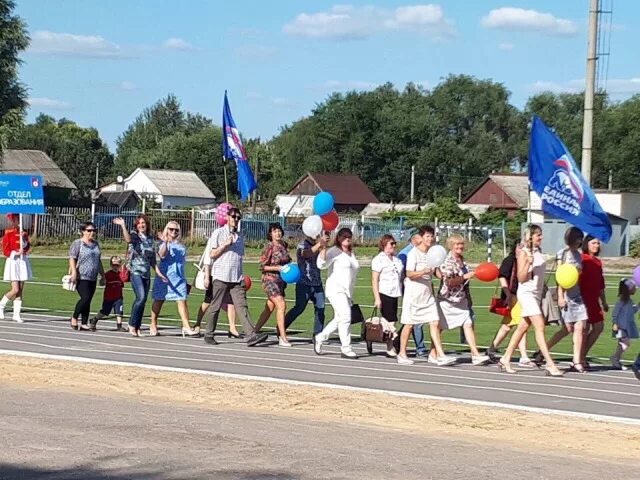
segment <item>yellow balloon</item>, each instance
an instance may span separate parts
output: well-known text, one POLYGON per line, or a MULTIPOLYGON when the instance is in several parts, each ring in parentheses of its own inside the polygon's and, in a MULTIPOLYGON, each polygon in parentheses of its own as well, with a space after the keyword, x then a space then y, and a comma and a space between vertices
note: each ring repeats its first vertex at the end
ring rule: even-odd
POLYGON ((511 319, 511 323, 512 325, 516 325, 520 322, 521 318, 521 311, 522 311, 520 303, 518 301, 512 308, 510 313, 511 319))
POLYGON ((559 286, 566 290, 571 288, 575 286, 578 282, 579 277, 579 273, 577 269, 574 265, 568 264, 563 264, 558 267, 555 274, 556 282, 559 286))

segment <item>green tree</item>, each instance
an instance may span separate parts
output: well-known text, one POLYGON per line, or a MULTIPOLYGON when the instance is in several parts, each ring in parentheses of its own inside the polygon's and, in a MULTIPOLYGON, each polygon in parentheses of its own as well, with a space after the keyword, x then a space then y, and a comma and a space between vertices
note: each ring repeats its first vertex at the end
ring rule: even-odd
POLYGON ((21 18, 13 14, 16 3, 12 0, 0 0, 0 151, 6 147, 8 143, 21 126, 26 105, 26 89, 20 82, 18 78, 18 68, 21 63, 19 56, 20 52, 26 49, 29 43, 26 24, 21 18))
POLYGON ((10 147, 16 149, 32 149, 44 151, 76 185, 81 196, 89 195, 89 190, 94 188, 96 164, 100 172, 99 182, 111 177, 113 166, 113 156, 99 135, 96 129, 80 127, 72 121, 64 118, 57 121, 52 117, 41 114, 36 119, 34 123, 19 129, 15 137, 10 143, 10 147))

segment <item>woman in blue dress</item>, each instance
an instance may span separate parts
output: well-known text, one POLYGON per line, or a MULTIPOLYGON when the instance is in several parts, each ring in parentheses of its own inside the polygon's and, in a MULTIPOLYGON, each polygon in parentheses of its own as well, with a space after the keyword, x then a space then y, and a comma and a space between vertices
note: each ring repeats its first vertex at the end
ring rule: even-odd
POLYGON ((182 335, 192 336, 197 335, 189 324, 189 315, 187 303, 187 283, 185 274, 186 248, 181 241, 180 225, 174 221, 170 221, 158 236, 160 241, 158 248, 158 254, 160 261, 156 269, 156 275, 153 286, 153 299, 151 319, 151 329, 157 330, 158 317, 165 301, 176 301, 182 322, 182 335))

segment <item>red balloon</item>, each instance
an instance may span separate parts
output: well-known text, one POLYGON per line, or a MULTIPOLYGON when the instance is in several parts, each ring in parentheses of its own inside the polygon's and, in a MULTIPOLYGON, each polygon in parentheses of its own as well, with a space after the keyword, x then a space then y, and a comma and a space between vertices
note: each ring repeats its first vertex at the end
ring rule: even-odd
POLYGON ((499 274, 499 270, 496 264, 489 262, 485 262, 478 265, 475 271, 475 278, 481 281, 486 282, 493 282, 498 278, 499 274))
POLYGON ((336 229, 339 223, 339 217, 335 209, 330 212, 322 216, 321 215, 323 230, 328 231, 332 231, 336 229))
POLYGON ((250 277, 245 275, 244 277, 244 281, 245 287, 247 291, 250 290, 250 289, 252 285, 252 281, 250 277))

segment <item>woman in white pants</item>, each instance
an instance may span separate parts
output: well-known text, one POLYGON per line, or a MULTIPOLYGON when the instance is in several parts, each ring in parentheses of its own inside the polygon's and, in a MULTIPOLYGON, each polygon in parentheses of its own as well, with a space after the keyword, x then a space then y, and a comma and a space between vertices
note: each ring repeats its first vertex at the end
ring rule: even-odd
POLYGON ((353 291, 359 264, 352 250, 352 231, 347 228, 343 228, 338 231, 335 242, 335 246, 329 249, 321 249, 317 261, 318 268, 330 270, 326 283, 325 293, 334 311, 335 316, 314 339, 314 350, 317 355, 322 355, 322 343, 328 339, 330 335, 337 330, 341 341, 341 353, 343 358, 356 359, 357 357, 351 346, 351 311, 353 291))

